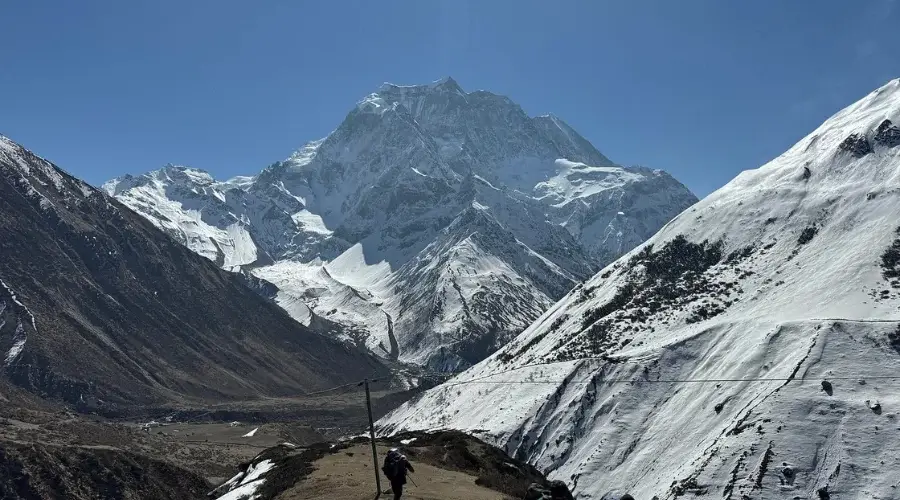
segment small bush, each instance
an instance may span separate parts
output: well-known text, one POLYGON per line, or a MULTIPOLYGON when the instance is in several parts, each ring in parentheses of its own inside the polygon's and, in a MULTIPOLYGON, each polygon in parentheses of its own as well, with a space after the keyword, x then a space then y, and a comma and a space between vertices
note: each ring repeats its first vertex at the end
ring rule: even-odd
POLYGON ((817 235, 818 229, 816 226, 809 226, 802 231, 798 239, 798 244, 804 245, 808 243, 817 235))
MULTIPOLYGON (((898 238, 893 241, 891 246, 881 255, 883 276, 886 280, 892 281, 892 283, 895 287, 898 285, 894 280, 900 279, 900 238, 898 238)), ((899 226, 895 234, 900 234, 900 228, 899 226)))

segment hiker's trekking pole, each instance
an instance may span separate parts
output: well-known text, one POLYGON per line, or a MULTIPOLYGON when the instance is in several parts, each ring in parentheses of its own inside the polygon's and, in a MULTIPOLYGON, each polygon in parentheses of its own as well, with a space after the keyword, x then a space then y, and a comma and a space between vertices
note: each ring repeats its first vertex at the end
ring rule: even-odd
POLYGON ((411 474, 407 475, 414 486, 418 487, 417 485, 413 479, 411 474))

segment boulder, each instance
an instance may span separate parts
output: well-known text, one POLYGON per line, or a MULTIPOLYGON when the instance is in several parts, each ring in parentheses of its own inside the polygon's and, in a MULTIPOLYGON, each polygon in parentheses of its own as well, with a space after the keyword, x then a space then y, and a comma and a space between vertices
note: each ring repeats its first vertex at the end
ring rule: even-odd
POLYGON ((565 483, 561 481, 551 481, 544 485, 534 483, 529 487, 524 500, 574 500, 574 497, 565 483))

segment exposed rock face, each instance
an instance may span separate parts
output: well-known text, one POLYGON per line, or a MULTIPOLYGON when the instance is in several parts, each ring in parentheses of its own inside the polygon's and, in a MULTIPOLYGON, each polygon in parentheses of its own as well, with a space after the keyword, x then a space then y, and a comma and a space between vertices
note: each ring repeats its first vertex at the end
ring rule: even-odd
POLYGON ((900 128, 892 124, 891 120, 884 120, 877 128, 874 138, 875 142, 889 148, 900 145, 900 128))
POLYGON ((566 484, 561 481, 551 481, 548 485, 532 484, 529 488, 524 500, 573 500, 573 496, 566 484))
POLYGON ((853 133, 846 138, 839 146, 841 150, 846 151, 857 157, 862 157, 872 152, 872 148, 867 138, 863 135, 853 133))

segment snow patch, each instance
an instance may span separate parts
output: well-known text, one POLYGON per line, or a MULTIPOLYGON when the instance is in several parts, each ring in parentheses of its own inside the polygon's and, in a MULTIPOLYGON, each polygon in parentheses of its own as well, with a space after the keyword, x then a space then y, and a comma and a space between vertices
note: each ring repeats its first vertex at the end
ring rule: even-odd
POLYGON ((251 464, 245 472, 240 472, 217 488, 213 492, 214 494, 222 491, 231 490, 218 498, 218 500, 253 500, 260 497, 255 493, 264 483, 266 474, 276 467, 273 461, 267 459, 255 464, 251 464))
POLYGON ((390 111, 396 108, 396 103, 389 102, 377 94, 371 94, 357 104, 357 110, 362 113, 374 114, 381 116, 390 111))
POLYGON ((255 494, 257 490, 264 482, 264 478, 250 483, 243 484, 231 490, 218 498, 217 500, 255 500, 260 497, 255 494))
MULTIPOLYGON (((24 325, 19 321, 13 334, 11 347, 7 352, 5 358, 5 365, 9 365, 15 361, 24 349, 27 339, 27 334, 24 325)), ((0 285, 13 302, 27 314, 30 319, 33 331, 37 333, 35 318, 28 308, 18 299, 16 295, 4 281, 0 278, 0 285)), ((0 312, 6 309, 6 302, 0 302, 4 306, 0 312)))
POLYGON ((261 461, 258 463, 249 467, 246 476, 241 481, 242 485, 258 480, 265 474, 274 468, 275 466, 273 461, 267 459, 261 461))

